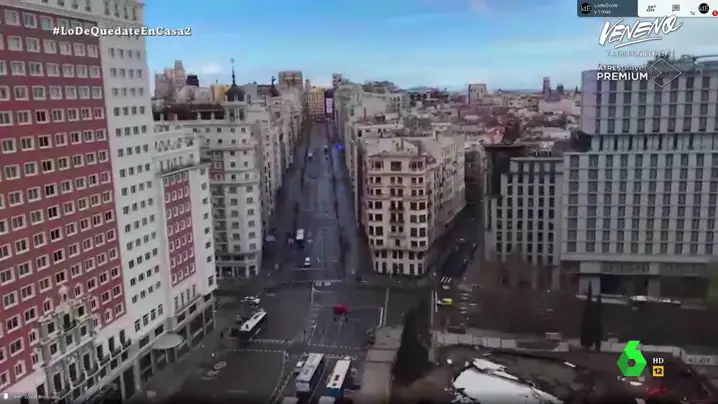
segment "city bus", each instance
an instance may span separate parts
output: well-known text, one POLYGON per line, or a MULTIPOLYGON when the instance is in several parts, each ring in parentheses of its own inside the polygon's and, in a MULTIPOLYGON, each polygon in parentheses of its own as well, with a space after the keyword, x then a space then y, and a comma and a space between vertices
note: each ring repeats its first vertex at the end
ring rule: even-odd
POLYGON ((250 342, 254 338, 261 332, 262 328, 267 316, 267 314, 264 310, 260 310, 253 314, 251 318, 244 322, 240 327, 238 336, 241 342, 246 343, 250 342))
POLYGON ((316 388, 321 379, 324 372, 325 362, 325 358, 323 354, 316 353, 312 353, 307 358, 304 365, 297 376, 295 381, 296 393, 298 397, 302 397, 311 396, 316 388))
POLYGON ((305 233, 304 229, 298 229, 296 233, 295 241, 298 247, 300 247, 300 248, 304 246, 305 238, 305 233))
POLYGON ((344 396, 344 391, 351 365, 351 360, 349 357, 345 357, 344 359, 337 361, 332 374, 327 385, 327 394, 332 397, 339 399, 344 396))

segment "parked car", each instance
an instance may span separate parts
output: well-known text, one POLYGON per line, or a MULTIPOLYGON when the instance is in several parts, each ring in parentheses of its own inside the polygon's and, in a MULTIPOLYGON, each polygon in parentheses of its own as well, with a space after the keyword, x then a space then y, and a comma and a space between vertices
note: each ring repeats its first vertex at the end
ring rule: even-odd
POLYGON ((312 266, 312 262, 310 257, 305 257, 304 262, 304 264, 303 264, 305 268, 310 268, 312 266))

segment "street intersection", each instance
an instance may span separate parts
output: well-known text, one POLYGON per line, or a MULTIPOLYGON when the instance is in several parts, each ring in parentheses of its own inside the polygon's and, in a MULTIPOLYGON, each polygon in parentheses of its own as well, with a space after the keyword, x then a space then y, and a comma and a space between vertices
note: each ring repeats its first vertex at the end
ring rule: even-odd
MULTIPOLYGON (((286 217, 280 217, 276 229, 293 234, 300 228, 305 230, 306 240, 304 247, 294 246, 277 236, 268 265, 275 287, 260 296, 262 309, 267 311, 267 319, 261 331, 251 343, 242 346, 229 340, 227 349, 220 350, 185 383, 177 397, 200 395, 220 399, 240 400, 249 399, 269 403, 281 402, 283 398, 294 396, 294 368, 302 356, 311 353, 323 353, 327 359, 325 377, 330 373, 336 360, 351 356, 359 367, 364 355, 367 329, 386 325, 399 325, 404 314, 417 300, 417 292, 366 286, 356 280, 347 266, 357 266, 354 262, 342 262, 342 238, 346 239, 355 257, 359 250, 355 220, 347 213, 352 211, 349 198, 336 188, 346 187, 344 175, 335 172, 342 158, 339 151, 330 143, 329 127, 321 124, 314 126, 308 140, 298 150, 299 168, 287 174, 287 194, 300 200, 294 217, 286 210, 286 217), (345 318, 335 318, 333 307, 337 305, 347 306, 348 312, 345 318), (313 264, 306 269, 302 263, 307 256, 313 264)), ((321 381, 313 399, 325 395, 326 380, 321 381)))

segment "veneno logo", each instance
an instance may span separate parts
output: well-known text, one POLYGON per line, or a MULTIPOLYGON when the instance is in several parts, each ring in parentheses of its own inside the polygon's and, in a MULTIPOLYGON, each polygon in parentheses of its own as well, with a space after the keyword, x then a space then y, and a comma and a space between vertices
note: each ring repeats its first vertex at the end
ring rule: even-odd
POLYGON ((630 25, 623 24, 624 20, 620 19, 613 23, 609 22, 605 22, 599 38, 599 43, 602 47, 609 43, 616 49, 645 42, 660 40, 666 35, 676 31, 682 26, 682 22, 679 22, 676 16, 672 15, 658 18, 652 21, 637 21, 630 25))

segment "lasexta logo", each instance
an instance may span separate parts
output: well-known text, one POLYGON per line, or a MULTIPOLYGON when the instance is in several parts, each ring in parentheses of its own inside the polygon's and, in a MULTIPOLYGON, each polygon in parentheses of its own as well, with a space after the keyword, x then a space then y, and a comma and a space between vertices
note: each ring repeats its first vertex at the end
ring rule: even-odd
POLYGON ((647 364, 647 362, 645 358, 638 348, 640 341, 636 340, 628 341, 617 362, 617 365, 622 375, 626 377, 636 377, 641 376, 647 364))

